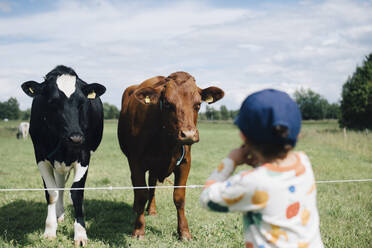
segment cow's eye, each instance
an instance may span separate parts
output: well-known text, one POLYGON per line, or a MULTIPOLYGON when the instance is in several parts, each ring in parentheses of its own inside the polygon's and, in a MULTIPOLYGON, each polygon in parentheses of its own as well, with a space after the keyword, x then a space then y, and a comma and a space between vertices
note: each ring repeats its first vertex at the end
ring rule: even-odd
POLYGON ((174 109, 174 105, 168 102, 169 101, 164 101, 164 108, 169 109, 167 110, 174 109))
POLYGON ((199 111, 200 109, 201 104, 199 103, 194 105, 194 110, 199 111))

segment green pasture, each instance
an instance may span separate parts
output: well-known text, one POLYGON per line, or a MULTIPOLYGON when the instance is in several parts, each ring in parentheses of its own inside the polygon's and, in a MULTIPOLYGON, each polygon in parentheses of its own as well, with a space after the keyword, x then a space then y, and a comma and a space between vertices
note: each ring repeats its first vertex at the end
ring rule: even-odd
MULTIPOLYGON (((177 225, 176 209, 173 202, 171 189, 160 189, 156 190, 158 216, 146 216, 146 236, 144 240, 131 240, 134 217, 132 210, 133 192, 129 190, 117 191, 86 191, 84 205, 89 242, 88 247, 243 247, 242 228, 242 220, 240 214, 225 214, 209 212, 199 206, 199 196, 202 189, 187 189, 186 214, 193 240, 188 242, 179 242, 176 229, 177 225)), ((305 151, 311 159, 317 180, 326 180, 372 178, 372 134, 347 131, 345 136, 343 130, 339 129, 337 123, 333 122, 304 122, 297 149, 305 151)), ((365 248, 372 247, 372 182, 318 184, 318 205, 320 216, 322 238, 326 247, 365 248)), ((69 194, 65 193, 66 216, 64 223, 59 225, 56 240, 50 241, 42 238, 47 209, 43 192, 0 192, 0 247, 73 247, 73 212, 69 194)), ((15 129, 18 123, 0 121, 0 188, 42 188, 42 181, 35 162, 31 139, 17 141, 15 129)), ((187 184, 203 184, 205 180, 230 149, 240 144, 237 130, 231 123, 199 123, 201 141, 192 148, 192 167, 187 184)), ((120 152, 116 135, 117 121, 106 121, 102 143, 92 157, 86 187, 105 186, 131 186, 130 173, 126 158, 120 152)), ((172 175, 164 185, 169 185, 173 179, 172 175)), ((71 178, 66 186, 71 185, 71 178)))

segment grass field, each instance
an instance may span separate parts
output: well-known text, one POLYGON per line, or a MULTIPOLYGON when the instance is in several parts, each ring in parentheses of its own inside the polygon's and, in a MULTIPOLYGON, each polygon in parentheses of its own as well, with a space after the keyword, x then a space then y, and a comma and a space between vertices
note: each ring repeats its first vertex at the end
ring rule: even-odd
MULTIPOLYGON (((188 242, 178 242, 176 229, 177 225, 176 211, 173 202, 171 189, 158 189, 156 193, 157 197, 158 217, 146 216, 146 238, 142 240, 132 240, 130 236, 133 227, 134 215, 131 209, 133 198, 133 191, 86 191, 84 205, 89 242, 88 247, 243 247, 242 222, 240 214, 222 214, 210 212, 200 208, 198 200, 201 189, 188 189, 186 199, 186 214, 193 240, 188 242)), ((372 133, 368 137, 365 133, 347 132, 346 138, 335 122, 305 122, 303 127, 297 149, 305 151, 312 162, 317 180, 326 180, 372 178, 372 133)), ((372 247, 372 181, 358 183, 318 184, 318 206, 320 215, 322 239, 326 247, 368 248, 372 247)), ((64 223, 59 225, 56 240, 50 241, 42 238, 47 210, 44 192, 0 192, 0 247, 73 247, 73 211, 68 192, 65 195, 66 215, 64 223)), ((16 122, 0 122, 0 188, 42 188, 42 181, 34 159, 33 149, 31 140, 17 140, 15 136, 16 122)), ((188 184, 203 184, 206 178, 230 149, 240 143, 237 129, 231 124, 199 123, 201 141, 192 148, 192 165, 188 184)), ((98 150, 93 154, 86 187, 105 186, 131 186, 129 169, 126 159, 120 152, 116 136, 117 121, 106 121, 103 140, 98 150)), ((71 178, 66 186, 71 186, 71 178)))

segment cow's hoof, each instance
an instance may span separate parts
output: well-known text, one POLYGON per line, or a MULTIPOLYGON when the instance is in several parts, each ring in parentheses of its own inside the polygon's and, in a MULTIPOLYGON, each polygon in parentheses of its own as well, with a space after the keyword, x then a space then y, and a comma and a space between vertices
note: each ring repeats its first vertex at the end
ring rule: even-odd
POLYGON ((179 234, 179 239, 182 241, 188 241, 192 240, 192 235, 188 232, 181 232, 183 233, 179 234))
POLYGON ((52 240, 56 239, 56 233, 57 227, 57 223, 52 223, 46 222, 45 226, 45 230, 43 236, 45 239, 52 240))
POLYGON ((146 236, 142 235, 132 235, 132 238, 135 239, 140 240, 144 240, 144 237, 146 236))
POLYGON ((157 216, 158 215, 156 210, 148 210, 148 215, 151 216, 157 216))
POLYGON ((85 228, 81 225, 79 223, 75 222, 74 225, 74 241, 75 247, 79 247, 80 245, 82 246, 86 246, 88 241, 88 240, 85 228))
POLYGON ((45 232, 43 235, 44 238, 50 240, 55 240, 56 238, 56 234, 48 233, 45 232))
POLYGON ((88 240, 89 239, 83 239, 81 240, 74 240, 74 246, 77 247, 83 246, 83 247, 87 246, 88 240))
POLYGON ((61 216, 57 218, 58 223, 62 223, 64 220, 64 214, 61 215, 61 216))
POLYGON ((138 229, 137 229, 133 231, 132 236, 133 239, 143 240, 145 236, 144 234, 144 230, 138 229))

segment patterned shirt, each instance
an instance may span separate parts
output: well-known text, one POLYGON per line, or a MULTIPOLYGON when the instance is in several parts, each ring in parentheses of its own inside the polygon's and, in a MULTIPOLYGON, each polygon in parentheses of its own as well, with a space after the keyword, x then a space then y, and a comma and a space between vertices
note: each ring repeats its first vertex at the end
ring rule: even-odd
POLYGON ((213 211, 224 212, 236 211, 243 212, 243 226, 245 247, 253 248, 269 248, 273 247, 298 248, 323 248, 319 228, 319 217, 316 205, 316 190, 314 176, 309 159, 303 152, 294 152, 297 161, 293 164, 285 167, 272 164, 264 164, 254 169, 243 171, 231 177, 235 169, 233 160, 226 157, 208 179, 200 198, 201 205, 213 211))

